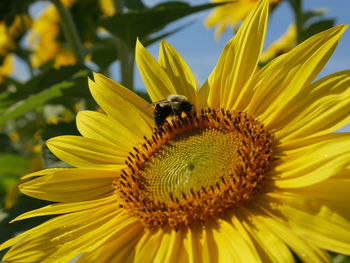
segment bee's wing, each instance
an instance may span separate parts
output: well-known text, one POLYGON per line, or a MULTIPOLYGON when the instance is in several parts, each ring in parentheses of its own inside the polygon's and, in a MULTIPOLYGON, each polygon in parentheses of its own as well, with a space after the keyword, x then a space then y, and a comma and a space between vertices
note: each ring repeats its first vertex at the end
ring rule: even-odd
POLYGON ((163 100, 157 101, 149 104, 146 106, 147 108, 151 106, 154 106, 161 103, 165 103, 168 101, 165 99, 163 100))

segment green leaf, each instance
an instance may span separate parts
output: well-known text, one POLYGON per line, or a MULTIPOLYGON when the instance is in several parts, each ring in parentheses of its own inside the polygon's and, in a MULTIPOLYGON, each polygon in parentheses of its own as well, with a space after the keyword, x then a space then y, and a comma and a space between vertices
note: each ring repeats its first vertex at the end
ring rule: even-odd
POLYGON ((333 252, 330 252, 330 254, 333 259, 332 263, 350 263, 350 257, 345 255, 337 254, 333 252))
POLYGON ((173 30, 160 34, 156 35, 157 36, 151 35, 153 36, 148 37, 143 41, 143 45, 146 46, 150 45, 160 40, 164 39, 169 36, 185 28, 189 25, 193 23, 191 21, 190 23, 186 23, 186 24, 176 28, 173 30))
POLYGON ((73 1, 71 8, 70 6, 70 11, 79 35, 82 42, 95 42, 97 38, 96 31, 97 33, 98 23, 99 17, 101 16, 100 1, 98 0, 86 0, 82 1, 73 1))
POLYGON ((319 17, 322 16, 328 12, 328 10, 324 8, 320 9, 317 9, 309 11, 303 12, 301 15, 302 24, 306 24, 307 23, 311 20, 319 17))
POLYGON ((8 99, 9 95, 10 94, 3 92, 5 93, 0 93, 0 114, 2 114, 4 112, 11 106, 12 102, 12 101, 8 99))
POLYGON ((29 168, 29 163, 28 158, 18 154, 6 153, 2 153, 0 156, 0 207, 4 206, 6 202, 5 201, 7 196, 11 189, 17 185, 19 179, 29 168))
POLYGON ((20 175, 26 171, 29 167, 28 160, 26 157, 21 156, 17 154, 5 153, 7 154, 0 154, 0 179, 2 176, 9 175, 20 175))
POLYGON ((16 118, 22 115, 27 111, 32 110, 48 102, 55 104, 61 104, 70 109, 74 108, 74 104, 82 98, 92 99, 87 86, 87 78, 92 71, 80 66, 69 66, 58 69, 51 69, 42 73, 28 81, 27 83, 17 86, 16 87, 18 92, 9 94, 6 99, 0 99, 0 126, 4 122, 3 118, 8 119, 16 118), (2 107, 1 106, 3 102, 5 106, 8 106, 9 102, 12 102, 12 106, 1 112, 2 107), (66 80, 66 82, 62 82, 62 80, 66 80), (62 92, 64 90, 64 97, 62 92), (14 102, 18 102, 17 103, 13 105, 14 102), (15 113, 12 112, 16 109, 15 113), (69 88, 74 86, 74 88, 69 88), (9 116, 4 116, 9 114, 9 116))
POLYGON ((124 2, 125 6, 129 9, 138 10, 143 9, 147 8, 146 7, 141 0, 127 0, 125 1, 124 2))
POLYGON ((17 90, 18 91, 14 94, 10 96, 17 101, 27 97, 29 95, 39 92, 48 88, 65 80, 70 80, 74 74, 82 70, 86 70, 86 68, 77 65, 75 66, 67 66, 56 69, 51 68, 44 71, 39 74, 20 86, 16 86, 17 90))
POLYGON ((323 20, 316 22, 312 24, 307 28, 302 31, 302 41, 303 41, 314 35, 330 28, 334 26, 334 20, 332 19, 326 19, 328 20, 323 20))
POLYGON ((15 147, 14 147, 13 143, 8 135, 4 133, 0 133, 0 137, 1 153, 14 153, 18 152, 18 149, 15 147))
POLYGON ((113 17, 102 20, 102 24, 106 29, 129 45, 131 50, 134 50, 134 46, 138 37, 142 40, 151 34, 162 29, 170 23, 186 16, 192 14, 217 6, 219 4, 207 4, 195 6, 191 6, 185 2, 175 1, 161 4, 151 8, 139 10, 133 10, 122 14, 118 13, 113 17))
POLYGON ((107 38, 105 39, 100 41, 94 44, 90 50, 89 53, 91 53, 91 60, 99 66, 101 71, 107 70, 110 65, 111 64, 118 59, 118 53, 116 40, 113 38, 107 38))
POLYGON ((30 111, 34 110, 38 107, 43 105, 52 99, 63 95, 63 90, 70 88, 74 86, 74 82, 63 82, 36 94, 31 96, 24 100, 20 101, 13 105, 7 110, 2 114, 0 116, 0 126, 4 124, 8 120, 17 118, 30 111))

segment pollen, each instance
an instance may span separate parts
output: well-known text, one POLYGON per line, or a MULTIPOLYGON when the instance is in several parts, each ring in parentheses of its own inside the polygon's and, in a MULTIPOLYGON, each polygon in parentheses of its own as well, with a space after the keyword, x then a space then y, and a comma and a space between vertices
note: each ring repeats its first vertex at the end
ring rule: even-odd
POLYGON ((272 137, 265 129, 263 125, 246 113, 238 111, 215 110, 207 108, 198 113, 194 112, 183 117, 177 117, 165 122, 163 126, 154 129, 152 137, 144 138, 144 142, 137 146, 130 152, 126 162, 126 168, 122 170, 119 178, 115 180, 114 184, 120 205, 138 218, 146 228, 167 227, 177 229, 189 227, 197 223, 203 223, 209 219, 223 217, 227 214, 232 212, 236 207, 252 200, 262 188, 272 159, 272 137))

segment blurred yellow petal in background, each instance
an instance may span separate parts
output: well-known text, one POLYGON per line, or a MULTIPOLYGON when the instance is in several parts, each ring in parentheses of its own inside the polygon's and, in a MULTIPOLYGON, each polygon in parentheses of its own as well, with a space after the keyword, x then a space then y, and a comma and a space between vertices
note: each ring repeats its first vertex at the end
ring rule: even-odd
MULTIPOLYGON (((237 28, 237 25, 247 16, 250 11, 256 4, 260 0, 211 0, 212 3, 228 3, 217 7, 210 14, 205 22, 205 25, 210 28, 216 26, 215 36, 218 37, 225 31, 227 27, 233 27, 236 32, 237 28)), ((278 4, 281 0, 269 0, 270 6, 274 6, 278 4)))
POLYGON ((103 14, 108 17, 109 17, 113 16, 116 12, 115 8, 115 4, 113 0, 99 0, 99 3, 102 14, 103 14))
MULTIPOLYGON (((33 52, 31 56, 31 62, 33 67, 39 67, 44 64, 48 62, 53 60, 56 68, 63 66, 72 65, 76 63, 75 58, 71 51, 66 48, 63 43, 58 40, 60 33, 60 19, 59 15, 55 6, 49 5, 33 23, 33 25, 28 37, 29 46, 33 52)), ((65 1, 64 3, 70 5, 72 1, 65 1)))
POLYGON ((3 81, 4 77, 8 76, 12 72, 13 68, 13 57, 10 53, 9 55, 6 55, 3 60, 1 64, 0 62, 0 85, 3 81))
POLYGON ((288 28, 286 32, 277 40, 270 45, 267 49, 263 51, 260 57, 260 62, 265 64, 266 63, 267 63, 274 58, 278 56, 288 52, 289 51, 296 45, 297 39, 296 27, 294 23, 288 27, 288 28))

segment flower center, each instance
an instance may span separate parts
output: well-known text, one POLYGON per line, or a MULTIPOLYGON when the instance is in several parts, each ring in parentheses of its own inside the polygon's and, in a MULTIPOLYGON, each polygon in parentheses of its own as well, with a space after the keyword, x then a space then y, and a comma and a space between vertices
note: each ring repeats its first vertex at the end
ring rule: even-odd
POLYGON ((152 199, 157 199, 166 202, 172 201, 169 194, 170 192, 175 197, 181 198, 182 194, 188 195, 192 191, 200 191, 203 187, 207 188, 221 181, 222 177, 226 178, 232 173, 232 169, 239 156, 237 152, 239 141, 238 137, 234 133, 221 129, 209 127, 200 129, 190 130, 185 132, 163 144, 161 148, 151 158, 140 172, 140 176, 145 180, 144 184, 147 195, 152 199))
POLYGON ((184 227, 188 227, 197 222, 203 222, 211 218, 221 217, 230 212, 238 205, 251 200, 260 190, 270 163, 272 152, 270 135, 260 123, 245 113, 232 111, 205 109, 199 114, 194 113, 180 118, 176 117, 171 122, 167 122, 160 128, 155 129, 152 138, 145 138, 145 142, 139 147, 134 147, 134 151, 130 153, 126 162, 127 166, 122 172, 120 177, 114 183, 121 206, 128 210, 134 215, 138 217, 145 227, 169 227, 177 229, 184 227))

